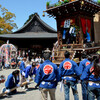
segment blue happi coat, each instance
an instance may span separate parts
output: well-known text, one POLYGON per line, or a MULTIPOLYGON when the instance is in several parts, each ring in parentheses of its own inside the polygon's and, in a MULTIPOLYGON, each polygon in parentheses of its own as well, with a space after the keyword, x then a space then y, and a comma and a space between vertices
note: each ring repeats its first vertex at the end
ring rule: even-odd
POLYGON ((12 76, 12 72, 8 77, 6 82, 5 83, 5 87, 8 89, 14 88, 19 82, 19 75, 16 79, 16 81, 13 74, 12 76))
POLYGON ((95 88, 100 88, 100 84, 96 83, 95 82, 100 81, 100 77, 96 78, 94 75, 94 71, 93 73, 94 69, 93 63, 89 64, 83 72, 80 78, 81 80, 85 80, 92 81, 95 83, 90 83, 92 84, 88 83, 88 86, 97 87, 95 88))
POLYGON ((67 80, 76 81, 76 77, 73 77, 73 75, 78 76, 79 74, 79 72, 78 65, 73 61, 68 58, 67 58, 63 61, 62 61, 59 67, 59 70, 60 80, 64 79, 67 80))
POLYGON ((36 75, 36 69, 35 67, 32 71, 32 65, 28 65, 25 69, 24 73, 25 71, 25 78, 28 78, 29 75, 30 77, 34 75, 35 73, 36 75))
POLYGON ((80 76, 84 70, 86 67, 86 66, 90 64, 90 61, 88 59, 84 59, 80 62, 79 67, 80 76))
POLYGON ((20 71, 21 75, 23 70, 24 72, 25 70, 25 65, 24 61, 21 61, 21 63, 19 67, 20 71))
POLYGON ((38 71, 36 76, 36 80, 35 80, 38 85, 39 83, 39 87, 44 88, 49 88, 47 89, 56 88, 57 84, 57 83, 59 80, 59 75, 57 65, 53 63, 49 60, 45 60, 44 63, 41 64, 38 71))

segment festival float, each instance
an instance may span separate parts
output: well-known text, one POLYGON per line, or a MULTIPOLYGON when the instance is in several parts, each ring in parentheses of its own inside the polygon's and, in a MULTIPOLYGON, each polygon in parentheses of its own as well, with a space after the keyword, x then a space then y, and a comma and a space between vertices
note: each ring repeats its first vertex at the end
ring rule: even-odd
POLYGON ((55 43, 52 51, 53 61, 54 63, 59 65, 64 59, 64 53, 66 50, 70 52, 71 56, 69 57, 74 60, 78 63, 77 60, 81 61, 81 55, 84 51, 88 54, 93 54, 97 52, 100 48, 100 47, 99 43, 95 43, 94 23, 93 21, 94 17, 95 14, 100 11, 100 1, 98 0, 98 2, 94 2, 93 0, 61 0, 54 4, 50 4, 50 2, 47 2, 46 7, 47 8, 46 11, 43 11, 43 16, 45 13, 45 12, 47 13, 49 17, 53 17, 56 20, 57 24, 57 38, 58 40, 56 44, 55 43))
MULTIPOLYGON (((2 45, 0 48, 0 52, 1 58, 2 60, 4 56, 5 66, 9 67, 8 66, 10 67, 10 63, 12 66, 11 61, 11 59, 17 57, 17 49, 14 45, 9 43, 9 41, 7 41, 7 43, 2 45)), ((15 63, 14 62, 14 64, 15 64, 15 63)))

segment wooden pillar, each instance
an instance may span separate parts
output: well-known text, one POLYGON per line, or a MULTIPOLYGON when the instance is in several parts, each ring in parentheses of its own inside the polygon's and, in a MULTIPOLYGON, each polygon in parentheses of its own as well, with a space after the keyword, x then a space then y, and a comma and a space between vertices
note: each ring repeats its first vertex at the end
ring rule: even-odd
POLYGON ((56 17, 57 27, 57 32, 58 44, 61 45, 62 45, 62 39, 61 26, 61 21, 59 17, 56 17))
POLYGON ((84 39, 82 28, 81 21, 81 16, 79 15, 78 19, 79 17, 79 24, 80 32, 80 36, 79 43, 82 43, 84 39))
POLYGON ((93 22, 94 17, 94 15, 91 20, 91 41, 95 41, 95 37, 94 30, 94 20, 93 22))

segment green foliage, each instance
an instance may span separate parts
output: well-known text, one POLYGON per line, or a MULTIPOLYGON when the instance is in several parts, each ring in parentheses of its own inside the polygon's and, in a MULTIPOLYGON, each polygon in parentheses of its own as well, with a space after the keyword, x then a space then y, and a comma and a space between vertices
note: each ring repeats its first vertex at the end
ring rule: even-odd
POLYGON ((80 30, 79 26, 75 25, 74 24, 76 35, 80 30))
POLYGON ((54 6, 57 7, 55 6, 59 6, 65 3, 63 2, 58 2, 57 4, 56 2, 54 6))
POLYGON ((100 0, 96 1, 100 4, 100 0))
POLYGON ((48 2, 46 2, 46 6, 50 6, 50 1, 48 2))
POLYGON ((49 6, 49 2, 48 3, 47 1, 46 6, 49 6))
POLYGON ((18 28, 17 27, 16 23, 14 23, 14 19, 16 18, 15 14, 10 12, 4 7, 3 8, 0 4, 1 15, 0 16, 0 34, 4 34, 11 33, 14 28, 18 28))
POLYGON ((62 5, 65 3, 62 1, 61 4, 62 5))
POLYGON ((64 3, 68 3, 70 1, 68 0, 64 0, 64 3))
POLYGON ((58 2, 58 6, 59 6, 63 3, 60 2, 58 2))
MULTIPOLYGON (((59 6, 60 6, 64 4, 64 3, 68 3, 70 1, 68 0, 63 0, 65 1, 60 1, 54 4, 53 6, 56 6, 54 7, 59 6)), ((51 7, 50 3, 49 6, 51 7)))
POLYGON ((57 5, 58 4, 54 4, 55 8, 57 5))
POLYGON ((79 26, 78 26, 74 24, 69 27, 75 27, 75 34, 77 34, 80 30, 79 26))

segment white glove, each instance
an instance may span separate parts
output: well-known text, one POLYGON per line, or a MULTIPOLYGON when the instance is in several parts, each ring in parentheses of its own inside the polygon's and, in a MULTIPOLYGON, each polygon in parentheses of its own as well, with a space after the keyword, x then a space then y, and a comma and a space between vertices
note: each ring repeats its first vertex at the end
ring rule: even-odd
POLYGON ((4 92, 10 93, 10 89, 8 89, 4 92))
POLYGON ((22 70, 22 75, 25 76, 25 74, 22 70))
POLYGON ((2 80, 0 77, 0 82, 2 80))
POLYGON ((31 79, 34 81, 34 77, 32 75, 31 79))
POLYGON ((78 83, 81 83, 81 80, 78 80, 78 83))
POLYGON ((26 82, 29 83, 29 79, 26 79, 26 82))
POLYGON ((18 87, 20 87, 20 84, 15 85, 18 87))

